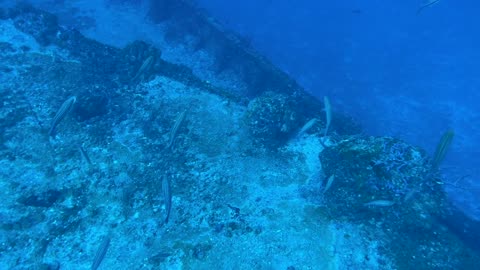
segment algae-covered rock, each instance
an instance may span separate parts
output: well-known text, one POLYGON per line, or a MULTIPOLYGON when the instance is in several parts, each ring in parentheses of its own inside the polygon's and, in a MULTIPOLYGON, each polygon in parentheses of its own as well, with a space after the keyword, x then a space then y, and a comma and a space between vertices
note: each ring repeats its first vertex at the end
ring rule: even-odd
POLYGON ((12 18, 14 18, 14 23, 17 29, 26 33, 32 36, 42 45, 50 45, 56 37, 56 33, 58 32, 59 28, 57 17, 52 14, 45 12, 40 11, 35 9, 29 5, 24 3, 21 3, 15 6, 17 7, 11 9, 5 12, 12 18))
POLYGON ((161 56, 161 51, 146 43, 141 41, 135 41, 121 50, 119 60, 120 58, 119 73, 124 74, 118 79, 124 83, 137 83, 143 79, 146 81, 153 78, 158 72, 154 69, 161 56))
POLYGON ((339 215, 343 217, 358 219, 358 212, 366 212, 366 217, 370 217, 368 209, 374 208, 374 212, 390 213, 392 209, 403 216, 408 215, 415 219, 422 214, 440 211, 445 200, 445 194, 439 180, 435 179, 425 153, 420 149, 411 146, 397 139, 386 137, 346 137, 334 145, 327 148, 319 155, 326 176, 335 175, 335 181, 329 191, 324 194, 325 203, 334 215, 339 215))
POLYGON ((250 132, 257 142, 267 147, 271 146, 275 147, 285 142, 300 126, 304 122, 303 117, 296 113, 299 111, 294 100, 283 94, 271 92, 266 92, 250 102, 246 116, 246 121, 250 132))
POLYGON ((448 200, 441 179, 432 167, 424 151, 397 139, 386 137, 351 137, 345 137, 334 145, 321 152, 319 157, 326 176, 335 175, 335 180, 324 194, 325 207, 331 218, 362 224, 382 240, 385 252, 395 259, 398 269, 472 269, 475 255, 459 240, 455 234, 443 226, 439 221, 448 217, 454 209, 448 200))

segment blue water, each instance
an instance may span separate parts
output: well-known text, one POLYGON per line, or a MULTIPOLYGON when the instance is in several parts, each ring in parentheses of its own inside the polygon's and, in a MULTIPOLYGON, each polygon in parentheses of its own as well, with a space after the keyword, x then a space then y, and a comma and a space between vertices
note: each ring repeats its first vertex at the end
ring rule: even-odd
POLYGON ((451 150, 447 157, 444 171, 452 182, 467 175, 460 183, 467 191, 456 189, 450 190, 453 197, 470 213, 480 217, 480 179, 480 90, 480 35, 478 14, 480 6, 477 0, 457 1, 442 0, 416 14, 423 1, 313 1, 303 0, 294 2, 285 0, 273 1, 251 0, 239 1, 199 0, 202 6, 209 10, 218 20, 248 38, 254 46, 297 80, 307 90, 319 97, 326 95, 330 96, 335 106, 354 116, 370 134, 395 136, 433 152, 441 134, 449 128, 454 129, 456 136, 451 150))

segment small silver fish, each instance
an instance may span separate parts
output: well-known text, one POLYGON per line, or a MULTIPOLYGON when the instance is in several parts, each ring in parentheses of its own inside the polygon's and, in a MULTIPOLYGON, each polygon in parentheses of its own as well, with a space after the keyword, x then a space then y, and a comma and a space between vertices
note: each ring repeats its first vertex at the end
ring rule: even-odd
POLYGON ((335 175, 331 175, 328 179, 324 189, 324 193, 329 190, 332 185, 333 182, 335 178, 335 175))
POLYGON ((438 2, 440 1, 438 0, 429 0, 427 1, 422 5, 420 7, 417 11, 417 15, 421 13, 424 9, 433 5, 437 3, 438 2))
POLYGON ((164 176, 162 178, 162 191, 164 199, 165 207, 166 211, 165 224, 168 223, 169 218, 171 209, 171 203, 172 199, 170 183, 168 179, 168 177, 164 176))
POLYGON ((106 254, 108 250, 110 243, 111 239, 111 235, 109 233, 108 235, 104 237, 101 244, 98 249, 93 262, 91 269, 94 270, 98 269, 106 254))
POLYGON ((414 195, 419 191, 416 189, 410 189, 412 190, 408 191, 404 197, 403 201, 406 201, 404 202, 408 201, 413 198, 413 194, 414 195))
POLYGON ((87 162, 91 167, 92 163, 87 153, 83 147, 84 146, 80 145, 78 146, 79 150, 79 153, 80 151, 81 155, 86 162, 87 162))
POLYGON ((55 137, 55 133, 56 129, 57 126, 60 122, 71 110, 76 102, 76 96, 72 96, 65 101, 57 112, 52 122, 51 127, 49 131, 49 136, 54 137, 55 137))
POLYGON ((312 128, 317 121, 317 119, 316 118, 312 118, 312 119, 305 123, 304 125, 299 131, 296 136, 298 138, 304 135, 308 130, 312 128))
POLYGON ((179 128, 182 124, 183 123, 186 116, 187 110, 185 110, 182 112, 176 117, 174 125, 171 130, 169 134, 169 142, 167 148, 171 149, 173 147, 176 137, 177 133, 179 128))
POLYGON ((387 207, 391 206, 395 204, 393 201, 387 200, 376 200, 366 203, 362 204, 367 207, 371 206, 380 207, 387 207))
POLYGON ((131 80, 132 82, 136 81, 143 75, 149 71, 153 65, 155 59, 152 55, 147 58, 146 58, 139 69, 136 74, 131 80))
POLYGON ((326 124, 323 136, 323 138, 319 140, 323 148, 325 148, 327 147, 324 142, 325 138, 326 137, 331 123, 332 115, 332 111, 330 101, 328 97, 326 96, 324 96, 324 107, 326 120, 326 124))

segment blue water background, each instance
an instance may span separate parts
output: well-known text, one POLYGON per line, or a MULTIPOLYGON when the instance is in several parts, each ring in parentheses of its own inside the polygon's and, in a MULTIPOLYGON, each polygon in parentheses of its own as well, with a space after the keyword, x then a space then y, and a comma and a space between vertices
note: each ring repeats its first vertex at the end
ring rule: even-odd
POLYGON ((353 115, 364 127, 369 134, 395 136, 422 147, 432 154, 442 133, 452 127, 456 135, 451 149, 441 169, 451 184, 446 186, 455 201, 472 215, 480 217, 480 104, 480 2, 471 0, 460 1, 442 0, 417 14, 422 1, 371 1, 249 0, 239 1, 199 0, 197 1, 227 27, 240 33, 257 49, 292 76, 309 91, 317 96, 328 95, 337 109, 353 115))

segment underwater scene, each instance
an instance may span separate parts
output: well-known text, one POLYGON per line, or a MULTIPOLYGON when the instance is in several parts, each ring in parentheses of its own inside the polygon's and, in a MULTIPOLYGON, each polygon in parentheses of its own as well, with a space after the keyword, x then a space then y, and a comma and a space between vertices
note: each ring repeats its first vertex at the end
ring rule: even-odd
POLYGON ((221 1, 217 0, 0 0, 0 270, 164 269, 287 270, 315 269, 326 270, 480 269, 480 33, 479 4, 471 0, 346 1, 276 0, 221 1))

